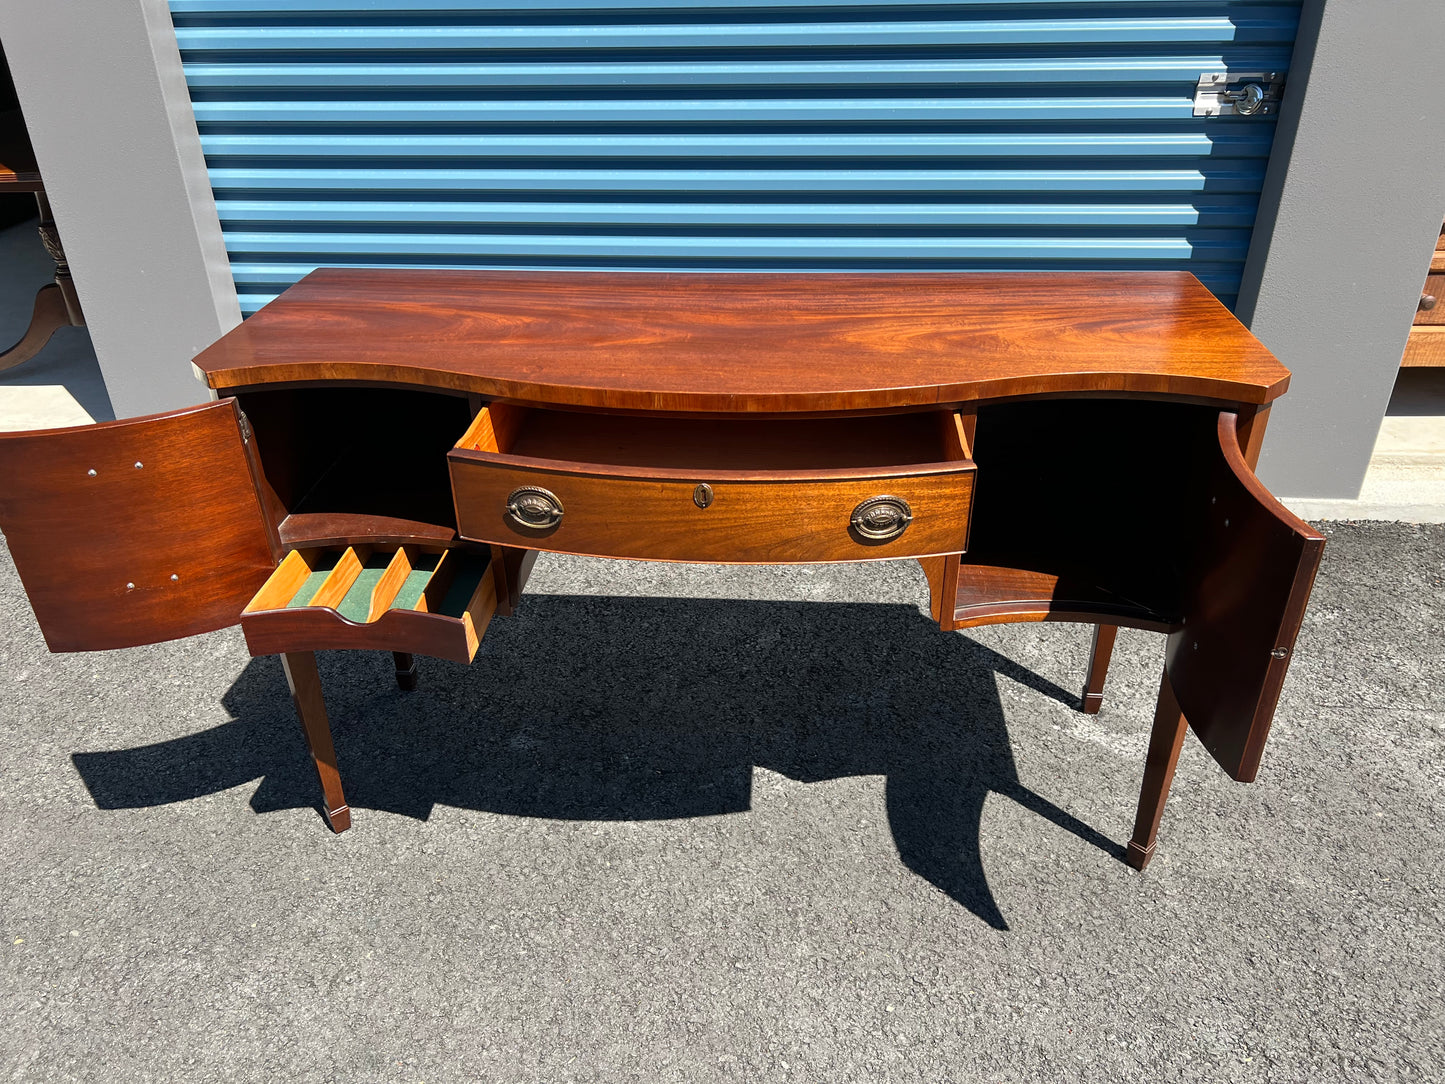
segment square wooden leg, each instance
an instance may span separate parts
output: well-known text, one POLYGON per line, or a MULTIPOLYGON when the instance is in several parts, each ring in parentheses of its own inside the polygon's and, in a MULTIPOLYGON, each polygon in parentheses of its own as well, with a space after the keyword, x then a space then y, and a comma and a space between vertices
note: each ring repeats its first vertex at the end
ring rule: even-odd
POLYGON ((1187 728, 1187 722, 1177 701, 1166 670, 1163 676, 1146 761, 1144 777, 1133 835, 1127 846, 1126 861, 1134 868, 1142 871, 1152 859, 1166 802, 1187 728))
POLYGON ((514 616, 520 601, 520 596, 538 555, 538 551, 497 545, 491 546, 493 575, 497 591, 497 613, 502 616, 514 616))
POLYGON ((942 631, 954 631, 958 627, 955 617, 959 584, 961 556, 956 554, 942 557, 928 557, 919 559, 930 589, 930 613, 942 631))
POLYGON ((417 688, 418 680, 417 664, 413 654, 400 652, 393 652, 397 684, 402 691, 413 691, 417 688))
POLYGON ((281 654, 281 659, 297 712, 316 766, 323 793, 326 818, 333 831, 339 834, 351 826, 351 813, 344 797, 314 652, 281 654))
POLYGON ((1095 626, 1089 667, 1082 696, 1081 710, 1085 713, 1097 714, 1102 705, 1104 684, 1118 630, 1117 626, 1100 624, 1095 626))

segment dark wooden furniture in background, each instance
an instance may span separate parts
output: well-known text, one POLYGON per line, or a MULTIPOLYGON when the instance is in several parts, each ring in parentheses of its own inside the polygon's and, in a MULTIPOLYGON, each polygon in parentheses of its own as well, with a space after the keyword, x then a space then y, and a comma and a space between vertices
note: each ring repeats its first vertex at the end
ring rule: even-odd
POLYGON ((1186 722, 1233 779, 1253 780, 1324 541, 1274 500, 1252 475, 1271 402, 1286 390, 1288 372, 1189 274, 664 274, 327 270, 315 272, 196 358, 197 370, 227 399, 167 416, 0 439, 0 519, 51 648, 71 650, 155 641, 239 621, 253 654, 280 653, 318 767, 329 821, 338 832, 350 823, 312 653, 327 647, 393 651, 400 681, 413 681, 412 652, 469 661, 492 614, 513 612, 536 551, 664 560, 752 562, 920 559, 929 584, 931 612, 943 630, 1010 621, 1077 620, 1097 625, 1081 708, 1097 712, 1117 626, 1167 633, 1164 675, 1129 862, 1142 869, 1151 856, 1186 722), (91 526, 114 514, 122 528, 101 534, 91 526))
POLYGON ((0 353, 0 372, 11 368, 35 356, 61 327, 84 326, 83 315, 22 117, 18 110, 0 111, 0 193, 32 193, 37 201, 40 217, 39 230, 42 241, 56 264, 54 281, 41 287, 36 296, 30 324, 20 340, 0 353))
POLYGON ((1413 321, 1413 325, 1402 360, 1402 367, 1445 367, 1445 227, 1442 228, 1413 321))

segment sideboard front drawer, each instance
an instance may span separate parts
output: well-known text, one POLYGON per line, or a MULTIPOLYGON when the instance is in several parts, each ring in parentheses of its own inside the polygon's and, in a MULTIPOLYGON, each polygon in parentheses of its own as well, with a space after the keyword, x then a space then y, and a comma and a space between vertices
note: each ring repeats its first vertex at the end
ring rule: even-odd
POLYGON ((966 548, 974 475, 959 420, 951 411, 855 418, 710 420, 601 415, 493 406, 484 410, 450 456, 459 533, 469 540, 574 554, 694 562, 751 563, 848 561, 960 553, 966 548))

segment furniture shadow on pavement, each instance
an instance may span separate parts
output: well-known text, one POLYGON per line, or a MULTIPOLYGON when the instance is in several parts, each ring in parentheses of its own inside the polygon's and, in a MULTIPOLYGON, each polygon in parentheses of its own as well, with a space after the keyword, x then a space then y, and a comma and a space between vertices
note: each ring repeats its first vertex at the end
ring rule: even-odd
MULTIPOLYGON (((417 692, 396 690, 390 654, 334 651, 321 657, 339 759, 352 809, 381 809, 426 820, 436 803, 509 815, 569 819, 632 820, 705 816, 748 811, 755 765, 805 783, 856 775, 885 775, 889 825, 903 863, 995 928, 1008 929, 983 875, 979 834, 984 798, 995 791, 1118 858, 1124 849, 1019 782, 995 678, 997 673, 1073 707, 1078 697, 961 635, 941 633, 927 617, 908 605, 528 595, 517 617, 495 621, 472 667, 425 659, 417 692)), ((317 806, 315 773, 294 716, 278 660, 254 658, 223 699, 234 721, 198 734, 129 750, 74 753, 73 761, 99 808, 150 808, 262 780, 251 801, 257 812, 317 806)))

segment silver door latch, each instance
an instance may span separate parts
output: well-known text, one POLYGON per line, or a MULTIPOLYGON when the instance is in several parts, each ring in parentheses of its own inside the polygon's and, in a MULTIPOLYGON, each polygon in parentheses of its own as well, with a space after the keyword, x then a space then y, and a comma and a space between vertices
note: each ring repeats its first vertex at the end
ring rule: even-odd
POLYGON ((1256 72, 1227 72, 1205 73, 1199 79, 1193 104, 1193 116, 1264 116, 1277 114, 1284 89, 1283 73, 1268 71, 1256 72))

